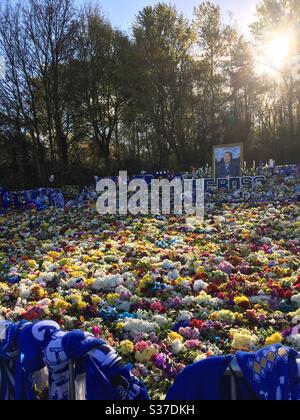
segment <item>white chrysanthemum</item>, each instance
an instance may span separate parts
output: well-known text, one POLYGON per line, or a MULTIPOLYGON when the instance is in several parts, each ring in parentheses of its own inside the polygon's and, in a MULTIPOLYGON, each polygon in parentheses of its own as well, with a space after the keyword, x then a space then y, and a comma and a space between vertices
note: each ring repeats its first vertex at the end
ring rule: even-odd
POLYGON ((291 301, 295 304, 300 308, 300 294, 298 294, 294 296, 291 298, 291 301))
POLYGON ((193 288, 195 292, 199 292, 201 290, 207 290, 208 286, 208 284, 202 280, 197 280, 194 284, 193 288))
POLYGON ((112 291, 114 290, 123 283, 123 278, 119 275, 115 275, 113 276, 109 276, 96 278, 96 279, 93 285, 93 289, 99 291, 99 290, 112 291))
POLYGON ((153 317, 154 323, 155 321, 158 325, 162 326, 166 326, 169 322, 169 321, 166 316, 160 315, 156 315, 153 317))
POLYGON ((300 333, 295 335, 290 336, 287 340, 290 345, 297 350, 300 350, 300 333))
POLYGON ((193 318, 193 314, 191 312, 187 311, 180 311, 177 317, 177 321, 179 322, 184 321, 189 321, 193 318))
POLYGON ((124 331, 129 332, 137 334, 143 332, 148 333, 156 331, 159 327, 157 323, 153 322, 149 322, 144 320, 136 319, 127 319, 125 320, 124 331))
POLYGON ((253 296, 249 298, 249 300, 251 304, 257 304, 268 303, 270 301, 271 297, 266 295, 263 295, 259 296, 253 296))
POLYGON ((28 287, 24 284, 20 284, 19 289, 19 294, 20 298, 24 299, 28 299, 30 295, 31 292, 29 287, 28 287))
POLYGON ((44 299, 38 302, 39 306, 41 306, 45 308, 49 306, 51 304, 51 300, 47 298, 45 299, 44 299))
POLYGON ((131 297, 132 295, 131 291, 123 285, 121 285, 117 287, 115 291, 117 293, 121 295, 122 294, 129 294, 127 295, 131 297))
POLYGON ((138 318, 138 319, 143 320, 148 320, 153 319, 153 317, 151 313, 145 310, 139 309, 136 313, 136 314, 138 318))
POLYGON ((192 305, 194 301, 194 297, 192 296, 186 296, 183 300, 183 302, 182 300, 183 305, 188 306, 192 305))
POLYGON ((116 306, 117 310, 121 312, 130 312, 131 304, 131 303, 127 301, 123 301, 119 303, 116 306))
POLYGON ((178 339, 174 341, 172 345, 172 350, 171 350, 173 355, 177 355, 183 351, 184 347, 182 343, 179 339, 178 339))
POLYGON ((65 282, 62 278, 60 281, 59 285, 64 288, 71 289, 75 287, 77 283, 78 279, 77 278, 73 278, 71 279, 70 279, 66 281, 65 282))

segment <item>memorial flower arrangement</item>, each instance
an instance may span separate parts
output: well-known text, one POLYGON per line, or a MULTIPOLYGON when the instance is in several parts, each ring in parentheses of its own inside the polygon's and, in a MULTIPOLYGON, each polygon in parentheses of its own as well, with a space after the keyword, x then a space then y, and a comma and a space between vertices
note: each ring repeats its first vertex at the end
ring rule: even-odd
POLYGON ((296 204, 267 205, 263 204, 257 207, 246 205, 217 207, 209 213, 206 222, 191 227, 184 218, 124 217, 100 217, 91 206, 65 211, 51 210, 40 212, 15 213, 1 217, 0 234, 0 317, 14 321, 22 319, 29 320, 53 319, 66 329, 82 328, 108 341, 134 368, 135 373, 144 380, 153 398, 161 398, 179 372, 187 365, 214 355, 233 353, 239 350, 254 350, 269 344, 284 343, 300 351, 300 335, 297 326, 300 322, 300 211, 296 204))

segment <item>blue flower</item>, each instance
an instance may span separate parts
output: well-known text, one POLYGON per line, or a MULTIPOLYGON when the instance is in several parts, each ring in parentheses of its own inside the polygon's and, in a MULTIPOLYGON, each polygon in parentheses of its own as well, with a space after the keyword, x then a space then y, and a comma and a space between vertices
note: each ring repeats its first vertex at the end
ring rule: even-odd
POLYGON ((111 307, 105 307, 100 310, 99 315, 103 320, 110 321, 116 320, 118 316, 118 314, 115 308, 111 307))
POLYGON ((118 319, 122 320, 127 318, 130 319, 137 319, 137 315, 133 313, 130 313, 126 312, 122 314, 120 314, 118 315, 118 319))
POLYGON ((189 327, 189 321, 182 321, 178 322, 173 328, 173 331, 178 332, 180 328, 184 328, 189 327))
POLYGON ((12 276, 8 276, 7 280, 8 282, 8 283, 12 284, 16 284, 20 282, 21 278, 22 277, 18 275, 14 275, 12 276))
POLYGON ((166 285, 162 283, 156 282, 155 282, 151 289, 155 292, 156 291, 160 291, 165 289, 166 287, 166 285))

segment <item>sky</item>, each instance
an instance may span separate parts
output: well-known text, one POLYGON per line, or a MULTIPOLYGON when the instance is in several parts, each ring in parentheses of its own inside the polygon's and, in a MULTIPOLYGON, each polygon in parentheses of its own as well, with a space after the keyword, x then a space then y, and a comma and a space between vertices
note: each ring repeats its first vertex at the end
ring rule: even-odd
MULTIPOLYGON (((94 0, 95 3, 99 3, 104 13, 111 21, 113 25, 126 31, 129 31, 132 23, 137 13, 146 6, 156 4, 159 0, 94 0)), ((225 21, 229 21, 229 11, 233 12, 233 14, 240 28, 246 33, 248 33, 248 25, 252 22, 258 0, 211 0, 212 2, 221 6, 225 21)), ((170 0, 171 3, 176 5, 177 8, 184 13, 187 17, 192 18, 194 7, 200 4, 202 0, 170 0)), ((84 0, 77 0, 78 4, 84 0)), ((164 1, 169 2, 169 0, 164 1)))

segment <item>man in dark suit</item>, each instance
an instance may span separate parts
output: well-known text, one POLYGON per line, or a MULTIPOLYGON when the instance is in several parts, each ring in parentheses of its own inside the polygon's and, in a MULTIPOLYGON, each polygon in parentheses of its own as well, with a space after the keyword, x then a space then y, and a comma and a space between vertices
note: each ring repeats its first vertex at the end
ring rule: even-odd
POLYGON ((221 163, 217 168, 217 178, 237 177, 240 176, 240 169, 238 165, 233 161, 233 153, 228 151, 224 153, 223 160, 221 163))

